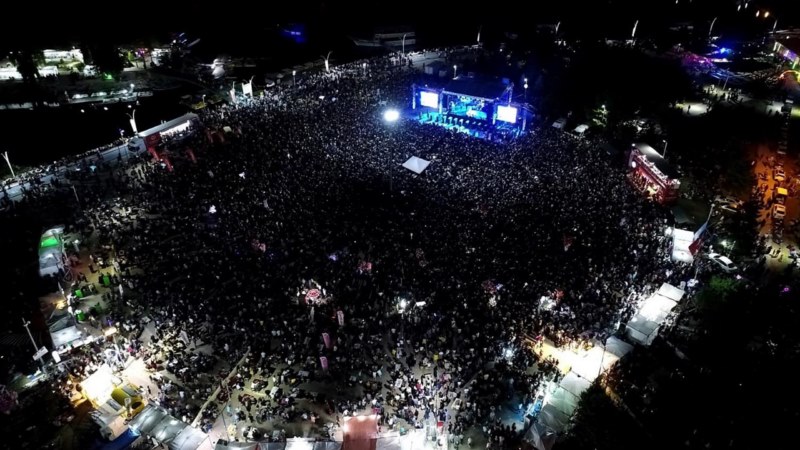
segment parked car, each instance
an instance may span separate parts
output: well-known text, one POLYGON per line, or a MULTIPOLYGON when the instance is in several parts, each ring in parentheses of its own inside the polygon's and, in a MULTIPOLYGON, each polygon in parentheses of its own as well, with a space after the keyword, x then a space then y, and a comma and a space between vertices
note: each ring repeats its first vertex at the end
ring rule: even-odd
POLYGON ((779 168, 775 170, 773 178, 777 181, 781 182, 785 181, 786 177, 785 171, 781 168, 779 168))
POLYGON ((772 215, 773 219, 784 219, 784 218, 786 214, 786 209, 784 205, 780 204, 775 204, 773 207, 772 211, 772 215))
POLYGON ((744 212, 740 204, 736 203, 730 203, 728 204, 723 204, 718 208, 724 212, 732 213, 737 214, 744 212))
POLYGON ((734 272, 738 269, 734 263, 727 257, 717 253, 710 253, 705 257, 713 262, 718 266, 724 271, 728 273, 734 272))
POLYGON ((723 196, 719 195, 714 198, 714 203, 717 204, 725 205, 730 204, 735 204, 741 206, 745 203, 744 202, 733 197, 727 196, 723 196))

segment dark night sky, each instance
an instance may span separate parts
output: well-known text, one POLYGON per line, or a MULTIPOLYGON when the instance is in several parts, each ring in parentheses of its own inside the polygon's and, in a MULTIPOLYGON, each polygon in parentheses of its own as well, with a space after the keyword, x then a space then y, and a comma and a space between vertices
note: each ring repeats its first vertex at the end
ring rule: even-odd
MULTIPOLYGON (((411 24, 422 30, 441 35, 471 34, 479 25, 523 32, 527 25, 543 22, 562 20, 564 27, 598 29, 604 34, 639 18, 641 30, 645 34, 649 24, 662 24, 674 20, 709 20, 718 14, 720 27, 735 20, 737 0, 679 0, 677 7, 674 0, 562 0, 514 2, 461 2, 434 2, 343 0, 292 0, 275 3, 246 1, 206 2, 210 7, 200 7, 198 2, 176 2, 143 0, 128 2, 69 2, 62 6, 17 2, 8 9, 0 35, 0 47, 6 48, 21 45, 52 46, 60 43, 101 39, 126 43, 137 38, 148 37, 162 38, 171 31, 188 31, 195 34, 238 33, 244 29, 265 27, 274 22, 291 20, 305 23, 319 31, 349 32, 374 25, 411 24)), ((799 24, 800 1, 784 0, 753 0, 748 9, 753 14, 756 9, 768 9, 784 24, 799 24)))

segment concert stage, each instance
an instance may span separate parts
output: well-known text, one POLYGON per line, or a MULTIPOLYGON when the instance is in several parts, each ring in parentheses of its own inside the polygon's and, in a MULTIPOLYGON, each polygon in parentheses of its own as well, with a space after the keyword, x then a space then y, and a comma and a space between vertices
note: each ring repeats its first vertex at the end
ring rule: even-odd
POLYGON ((506 140, 517 137, 526 130, 527 124, 532 116, 530 109, 524 105, 512 102, 514 83, 495 80, 460 76, 450 81, 444 88, 416 85, 412 85, 413 95, 412 107, 421 123, 436 125, 468 134, 475 137, 493 140, 506 140))

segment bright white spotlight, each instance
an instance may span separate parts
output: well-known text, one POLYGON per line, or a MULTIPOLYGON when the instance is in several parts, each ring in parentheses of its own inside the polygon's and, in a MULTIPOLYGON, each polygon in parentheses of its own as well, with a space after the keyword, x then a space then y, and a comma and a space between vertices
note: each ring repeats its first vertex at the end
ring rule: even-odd
POLYGON ((389 109, 384 112, 383 117, 385 121, 390 122, 394 122, 398 120, 400 116, 400 112, 394 109, 389 109))

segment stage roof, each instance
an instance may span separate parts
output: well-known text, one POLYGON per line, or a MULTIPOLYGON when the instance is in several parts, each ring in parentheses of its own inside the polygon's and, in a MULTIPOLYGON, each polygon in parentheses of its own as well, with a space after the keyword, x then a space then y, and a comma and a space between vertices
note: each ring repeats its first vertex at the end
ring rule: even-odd
POLYGON ((448 83, 445 87, 443 93, 455 94, 484 99, 489 100, 495 100, 501 97, 505 91, 507 87, 501 80, 483 79, 459 76, 448 83))
POLYGON ((138 133, 139 137, 143 138, 154 134, 164 132, 190 121, 198 119, 200 117, 196 114, 192 113, 188 113, 184 115, 172 120, 160 124, 156 126, 138 133))
POLYGON ((667 162, 665 158, 650 145, 642 143, 633 144, 651 163, 655 165, 658 170, 670 179, 679 179, 679 174, 673 166, 667 162))

